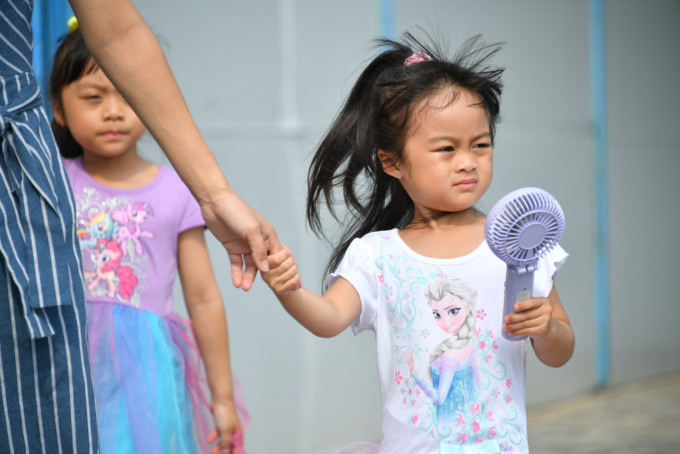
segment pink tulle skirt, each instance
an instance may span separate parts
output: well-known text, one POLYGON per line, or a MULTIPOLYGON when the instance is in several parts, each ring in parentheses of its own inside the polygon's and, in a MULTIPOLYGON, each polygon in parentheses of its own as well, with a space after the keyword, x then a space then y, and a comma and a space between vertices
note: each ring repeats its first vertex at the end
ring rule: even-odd
MULTIPOLYGON (((189 321, 174 315, 166 317, 124 305, 88 303, 89 344, 100 433, 100 449, 102 454, 135 453, 208 453, 211 447, 206 440, 214 428, 206 381, 199 352, 195 342, 189 321)), ((239 394, 235 392, 235 399, 240 410, 241 421, 244 428, 248 417, 239 394)), ((242 434, 237 434, 234 439, 242 441, 242 434)))

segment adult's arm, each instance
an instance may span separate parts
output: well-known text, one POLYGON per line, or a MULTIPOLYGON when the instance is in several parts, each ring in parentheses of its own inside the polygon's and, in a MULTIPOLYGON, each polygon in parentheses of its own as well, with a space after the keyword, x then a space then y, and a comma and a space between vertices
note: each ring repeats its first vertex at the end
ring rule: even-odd
POLYGON ((258 270, 268 270, 267 251, 276 251, 281 247, 273 227, 239 197, 230 185, 218 166, 214 156, 203 139, 193 120, 159 43, 141 16, 129 0, 69 0, 90 51, 104 72, 127 100, 168 157, 171 163, 198 201, 208 227, 228 251, 231 264, 232 279, 235 286, 249 290, 258 270))

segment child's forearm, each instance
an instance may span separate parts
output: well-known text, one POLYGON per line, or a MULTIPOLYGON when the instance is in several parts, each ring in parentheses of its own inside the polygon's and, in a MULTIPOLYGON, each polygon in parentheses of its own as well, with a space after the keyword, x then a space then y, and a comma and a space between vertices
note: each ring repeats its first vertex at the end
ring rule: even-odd
POLYGON ((262 273, 263 278, 272 290, 288 313, 312 333, 320 337, 334 337, 348 327, 359 315, 361 311, 361 303, 360 296, 352 285, 344 278, 337 279, 322 297, 303 288, 294 258, 288 248, 284 247, 270 255, 268 259, 270 270, 262 273))
POLYGON ((328 338, 333 337, 339 334, 351 324, 358 314, 358 312, 353 310, 351 305, 345 305, 326 299, 303 288, 283 295, 277 295, 278 299, 289 314, 312 333, 320 337, 328 338))
POLYGON ((543 363, 552 367, 560 367, 568 362, 573 355, 575 344, 574 332, 568 322, 561 321, 553 318, 550 323, 550 327, 545 335, 539 338, 531 338, 534 351, 538 359, 543 363))
POLYGON ((221 298, 217 298, 212 301, 188 305, 189 314, 192 320, 194 334, 205 365, 207 379, 213 400, 223 402, 233 400, 233 389, 230 362, 228 332, 224 308, 221 298))
POLYGON ((228 335, 224 305, 219 288, 215 279, 205 241, 203 228, 198 227, 182 232, 178 237, 178 268, 183 290, 186 307, 192 321, 195 337, 204 362, 209 386, 214 399, 231 399, 232 391, 228 335))

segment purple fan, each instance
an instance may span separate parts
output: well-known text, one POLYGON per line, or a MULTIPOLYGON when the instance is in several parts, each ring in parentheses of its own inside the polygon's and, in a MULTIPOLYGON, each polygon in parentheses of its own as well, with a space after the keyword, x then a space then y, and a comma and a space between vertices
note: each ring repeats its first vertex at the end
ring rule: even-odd
MULTIPOLYGON (((539 188, 528 187, 516 190, 506 195, 493 206, 485 222, 485 236, 490 249, 507 265, 503 319, 514 311, 513 307, 515 303, 532 297, 534 271, 536 270, 539 259, 555 246, 563 234, 565 222, 561 207, 552 195, 539 188)), ((527 337, 511 337, 503 330, 502 335, 509 340, 522 340, 527 337)))

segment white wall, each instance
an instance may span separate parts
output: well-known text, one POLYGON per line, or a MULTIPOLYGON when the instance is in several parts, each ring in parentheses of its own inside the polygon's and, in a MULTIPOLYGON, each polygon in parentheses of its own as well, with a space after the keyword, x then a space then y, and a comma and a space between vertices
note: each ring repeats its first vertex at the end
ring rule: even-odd
MULTIPOLYGON (((276 227, 280 237, 296 253, 306 287, 319 288, 328 248, 304 226, 305 176, 313 148, 332 119, 364 62, 371 56, 370 41, 380 33, 378 0, 265 0, 254 2, 138 0, 134 2, 160 39, 195 118, 228 178, 241 195, 276 227)), ((577 350, 571 362, 561 369, 550 369, 530 359, 528 399, 531 405, 573 396, 594 388, 596 381, 594 178, 594 145, 591 127, 589 65, 589 5, 587 1, 532 0, 514 1, 394 0, 396 33, 420 26, 446 37, 453 49, 467 37, 481 32, 487 41, 507 42, 495 62, 506 67, 501 123, 495 149, 495 180, 480 207, 487 210, 505 192, 527 185, 543 187, 558 197, 568 224, 562 244, 572 254, 556 283, 577 335, 577 350)), ((610 135, 612 381, 617 383, 680 368, 680 308, 671 282, 678 276, 679 241, 672 235, 677 231, 680 155, 672 130, 677 127, 680 92, 677 87, 680 6, 674 1, 628 2, 607 2, 608 108, 610 135)), ((332 340, 318 339, 304 331, 285 312, 260 280, 248 294, 231 288, 227 256, 211 238, 210 247, 227 306, 234 372, 241 380, 252 421, 246 433, 246 447, 250 453, 314 453, 355 440, 373 440, 379 438, 380 414, 373 335, 353 336, 348 332, 332 340)), ((163 161, 150 140, 145 141, 151 157, 163 161)))
POLYGON ((616 384, 680 368, 680 307, 675 281, 680 275, 680 240, 676 237, 680 223, 680 178, 680 149, 677 138, 680 123, 678 77, 680 70, 680 2, 669 0, 657 0, 645 3, 628 0, 612 3, 607 20, 609 42, 607 47, 609 79, 608 108, 610 131, 611 256, 612 330, 612 379, 616 384))

